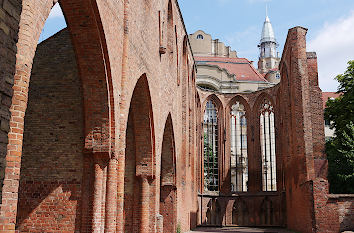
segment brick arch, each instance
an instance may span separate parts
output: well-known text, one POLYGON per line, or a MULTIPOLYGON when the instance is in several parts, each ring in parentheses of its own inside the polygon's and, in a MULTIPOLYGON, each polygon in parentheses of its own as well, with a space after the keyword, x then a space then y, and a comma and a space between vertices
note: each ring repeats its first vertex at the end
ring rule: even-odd
POLYGON ((272 105, 274 109, 274 112, 276 112, 276 106, 277 108, 276 102, 273 97, 269 94, 265 92, 261 92, 263 93, 259 94, 254 104, 253 108, 253 112, 258 115, 259 113, 260 108, 263 103, 265 99, 269 101, 272 105))
MULTIPOLYGON (((181 162, 181 169, 183 172, 183 174, 186 174, 187 158, 188 149, 186 148, 187 136, 187 118, 188 120, 187 110, 189 106, 189 100, 188 102, 189 97, 188 88, 189 82, 188 84, 189 78, 189 68, 188 53, 187 46, 188 38, 186 34, 183 41, 182 58, 182 72, 181 79, 182 85, 181 83, 182 93, 182 99, 181 103, 182 107, 182 112, 181 117, 182 125, 181 130, 182 128, 181 136, 182 134, 181 162)), ((185 178, 185 175, 181 176, 185 178)))
POLYGON ((151 227, 154 225, 151 221, 151 217, 154 213, 154 201, 150 198, 156 195, 150 194, 155 192, 155 185, 154 181, 155 171, 155 161, 153 116, 151 99, 149 87, 146 75, 144 73, 136 83, 130 103, 130 107, 126 129, 125 157, 124 192, 124 218, 125 232, 149 232, 151 227))
MULTIPOLYGON (((70 32, 73 45, 83 92, 84 126, 84 147, 85 153, 92 154, 97 153, 104 154, 105 157, 109 157, 112 146, 111 138, 114 133, 113 108, 113 94, 110 71, 110 68, 105 39, 101 22, 99 10, 95 0, 90 1, 82 0, 73 2, 68 0, 64 0, 60 2, 70 32)), ((22 12, 20 17, 18 37, 15 74, 14 78, 13 95, 10 111, 12 114, 10 121, 10 130, 8 136, 9 140, 6 159, 8 172, 5 175, 5 184, 3 188, 2 203, 6 203, 0 208, 9 209, 14 212, 11 216, 2 218, 0 223, 5 222, 9 225, 9 229, 14 229, 16 214, 17 199, 12 197, 14 192, 17 196, 18 188, 19 170, 22 151, 24 123, 24 119, 27 106, 29 85, 33 61, 41 31, 53 5, 53 1, 45 0, 36 1, 24 0, 22 3, 22 12)), ((7 211, 0 211, 4 213, 7 211)))
POLYGON ((237 95, 231 99, 227 105, 226 110, 226 114, 227 116, 230 112, 231 107, 238 101, 246 108, 246 117, 248 120, 251 116, 251 107, 249 103, 240 95, 237 95))
POLYGON ((202 122, 201 105, 200 97, 198 91, 196 91, 196 95, 195 99, 196 103, 196 123, 197 133, 196 137, 197 149, 197 170, 197 184, 198 190, 201 194, 202 186, 202 165, 203 161, 202 154, 203 156, 202 143, 203 143, 202 136, 202 130, 200 126, 201 122, 202 122))
POLYGON ((163 137, 161 159, 160 189, 160 213, 163 217, 163 228, 164 232, 176 232, 177 210, 177 197, 176 174, 176 157, 174 135, 173 125, 172 121, 171 114, 169 114, 166 121, 165 126, 163 137))
POLYGON ((205 111, 205 107, 207 102, 210 100, 216 105, 218 112, 220 120, 222 120, 223 114, 223 109, 224 111, 223 105, 221 101, 215 94, 210 94, 212 95, 209 95, 203 103, 202 106, 202 110, 203 114, 205 111))

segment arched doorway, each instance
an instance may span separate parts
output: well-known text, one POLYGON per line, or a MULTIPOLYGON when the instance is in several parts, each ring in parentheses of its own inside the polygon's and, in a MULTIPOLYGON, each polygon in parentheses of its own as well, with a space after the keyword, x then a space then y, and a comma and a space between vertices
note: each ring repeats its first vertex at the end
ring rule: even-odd
POLYGON ((146 76, 142 75, 138 81, 134 90, 130 105, 126 133, 125 165, 124 184, 124 232, 150 232, 150 227, 154 225, 151 221, 154 211, 154 200, 150 200, 154 192, 154 170, 155 158, 154 154, 153 119, 150 94, 146 76))
POLYGON ((169 115, 166 122, 164 131, 162 147, 161 160, 160 190, 160 213, 163 217, 163 232, 176 232, 177 199, 176 176, 176 158, 175 153, 174 134, 172 122, 171 115, 169 115))

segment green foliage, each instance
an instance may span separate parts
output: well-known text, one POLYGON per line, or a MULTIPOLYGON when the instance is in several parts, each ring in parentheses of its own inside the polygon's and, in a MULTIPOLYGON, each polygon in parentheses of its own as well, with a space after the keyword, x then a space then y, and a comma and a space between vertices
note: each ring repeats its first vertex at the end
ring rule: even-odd
POLYGON ((343 94, 341 96, 333 100, 328 100, 325 111, 325 119, 331 121, 331 127, 336 129, 336 134, 341 134, 342 130, 346 130, 346 126, 351 122, 354 122, 354 60, 347 63, 349 65, 345 73, 336 77, 336 79, 339 83, 338 92, 343 94))
POLYGON ((176 233, 182 233, 181 227, 180 223, 178 223, 176 231, 176 233))
POLYGON ((326 151, 328 156, 329 166, 329 173, 328 177, 330 184, 330 191, 333 193, 354 193, 354 123, 351 122, 342 133, 333 138, 326 143, 326 151))
POLYGON ((209 185, 215 185, 214 180, 214 169, 218 169, 218 159, 217 155, 213 149, 213 147, 212 143, 217 143, 213 141, 212 135, 207 134, 209 133, 204 133, 204 180, 205 184, 209 189, 209 185))
POLYGON ((354 61, 349 61, 348 64, 349 65, 345 73, 336 77, 336 80, 340 83, 338 90, 341 96, 333 100, 329 100, 326 105, 325 114, 325 119, 331 122, 331 128, 335 128, 335 137, 326 142, 326 151, 329 163, 329 172, 328 177, 330 184, 330 191, 333 193, 354 193, 354 61))

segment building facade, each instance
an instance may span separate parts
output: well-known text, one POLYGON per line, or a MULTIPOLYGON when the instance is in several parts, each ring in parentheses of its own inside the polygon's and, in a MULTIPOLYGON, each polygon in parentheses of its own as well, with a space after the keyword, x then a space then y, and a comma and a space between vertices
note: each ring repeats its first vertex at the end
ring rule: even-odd
POLYGON ((197 76, 196 83, 199 88, 212 91, 219 93, 248 93, 274 86, 276 84, 271 83, 267 80, 254 68, 252 62, 245 58, 241 58, 237 57, 237 52, 232 50, 229 46, 225 46, 223 42, 221 42, 217 39, 212 39, 212 36, 200 30, 194 33, 189 35, 189 39, 196 63, 197 69, 197 76))
POLYGON ((1 84, 1 112, 0 171, 1 177, 0 232, 145 232, 167 233, 179 230, 185 232, 199 225, 227 225, 282 226, 301 232, 337 232, 353 228, 352 196, 332 195, 328 193, 327 162, 324 152, 324 137, 321 93, 317 78, 317 62, 313 53, 306 53, 306 29, 300 27, 290 28, 280 64, 281 82, 275 86, 248 93, 231 93, 225 94, 196 89, 196 59, 193 55, 177 0, 150 1, 62 0, 60 4, 69 27, 37 46, 38 40, 46 19, 55 1, 9 0, 0 2, 0 50, 4 58, 0 60, 1 84))

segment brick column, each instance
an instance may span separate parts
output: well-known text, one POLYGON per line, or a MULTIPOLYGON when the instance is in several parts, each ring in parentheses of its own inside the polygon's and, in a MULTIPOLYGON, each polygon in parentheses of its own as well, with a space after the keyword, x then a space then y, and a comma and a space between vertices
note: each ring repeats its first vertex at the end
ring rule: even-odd
POLYGON ((118 156, 119 165, 117 168, 117 206, 116 225, 116 232, 124 232, 124 218, 123 214, 124 204, 124 172, 125 164, 124 149, 118 156))
POLYGON ((88 232, 90 231, 91 223, 90 219, 91 217, 90 209, 91 201, 91 191, 92 191, 91 187, 93 175, 93 169, 92 154, 90 153, 84 153, 83 164, 83 173, 82 186, 81 207, 81 232, 88 232))
POLYGON ((149 221, 150 217, 149 215, 150 209, 149 205, 150 201, 150 189, 149 184, 148 177, 144 175, 143 175, 139 177, 140 195, 140 203, 138 203, 139 207, 138 211, 137 209, 138 214, 137 215, 139 219, 140 217, 140 222, 138 232, 143 233, 149 232, 149 221))
POLYGON ((96 233, 100 232, 101 229, 102 217, 101 209, 102 205, 102 194, 103 176, 102 159, 101 154, 97 153, 96 153, 92 156, 94 156, 94 177, 95 175, 94 183, 93 204, 93 209, 92 228, 92 232, 96 233))
POLYGON ((108 169, 107 185, 106 204, 105 232, 116 232, 116 221, 117 199, 117 168, 118 162, 116 158, 112 158, 109 162, 108 169))

